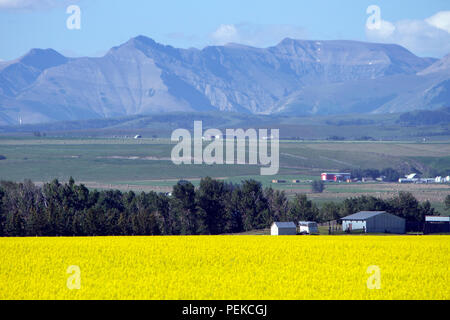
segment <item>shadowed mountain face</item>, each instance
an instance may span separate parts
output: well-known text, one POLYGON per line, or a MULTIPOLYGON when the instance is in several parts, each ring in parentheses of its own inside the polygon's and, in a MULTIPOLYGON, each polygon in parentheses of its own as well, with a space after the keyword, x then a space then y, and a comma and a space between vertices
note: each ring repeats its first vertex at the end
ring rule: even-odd
POLYGON ((448 103, 450 72, 448 56, 440 61, 429 58, 419 58, 401 46, 350 41, 305 41, 286 39, 276 46, 263 49, 234 44, 196 49, 179 49, 159 44, 149 38, 139 36, 120 46, 112 48, 103 58, 67 58, 50 49, 46 50, 34 49, 24 56, 14 61, 0 63, 0 124, 35 123, 59 120, 73 120, 103 118, 129 115, 184 111, 190 112, 215 110, 267 114, 292 114, 299 115, 322 114, 398 112, 418 109, 433 109, 448 103))

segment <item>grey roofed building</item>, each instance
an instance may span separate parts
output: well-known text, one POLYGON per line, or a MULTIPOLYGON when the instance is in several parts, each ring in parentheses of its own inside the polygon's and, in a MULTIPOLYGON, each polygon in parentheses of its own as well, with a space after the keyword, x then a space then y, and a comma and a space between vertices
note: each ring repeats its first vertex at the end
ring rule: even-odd
POLYGON ((275 225, 280 228, 288 228, 293 227, 295 228, 296 226, 294 222, 274 222, 275 225))
POLYGON ((340 220, 364 220, 380 214, 385 213, 387 212, 385 211, 362 211, 345 217, 340 220))
POLYGON ((296 235, 297 231, 297 227, 295 223, 293 222, 274 222, 271 227, 271 235, 296 235))
POLYGON ((342 221, 342 229, 345 231, 359 230, 363 230, 368 233, 394 233, 401 234, 405 233, 406 220, 400 217, 391 214, 384 211, 363 211, 350 215, 341 219, 342 221))

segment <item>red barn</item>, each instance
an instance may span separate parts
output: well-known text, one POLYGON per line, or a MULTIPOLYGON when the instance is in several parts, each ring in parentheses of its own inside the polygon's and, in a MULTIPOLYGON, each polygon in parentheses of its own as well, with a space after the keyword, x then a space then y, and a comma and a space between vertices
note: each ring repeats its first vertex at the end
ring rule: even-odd
POLYGON ((350 173, 322 173, 321 178, 322 181, 332 181, 337 182, 342 181, 346 181, 352 178, 350 173))

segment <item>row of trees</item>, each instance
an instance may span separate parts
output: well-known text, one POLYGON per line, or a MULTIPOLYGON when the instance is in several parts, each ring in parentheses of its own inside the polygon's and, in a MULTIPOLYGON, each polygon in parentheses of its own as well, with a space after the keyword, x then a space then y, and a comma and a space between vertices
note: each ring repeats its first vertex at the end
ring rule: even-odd
POLYGON ((369 177, 375 180, 377 178, 381 177, 381 176, 385 177, 385 181, 390 182, 397 182, 402 176, 398 171, 392 168, 386 168, 381 170, 368 168, 370 169, 365 169, 353 168, 355 169, 343 170, 346 172, 351 172, 351 174, 352 178, 356 178, 360 179, 369 177))
POLYGON ((297 195, 290 202, 284 192, 269 188, 264 190, 259 182, 252 180, 244 181, 239 186, 208 178, 202 179, 198 188, 188 181, 180 181, 174 187, 171 196, 153 192, 136 194, 132 191, 122 192, 118 190, 100 191, 91 191, 83 185, 76 185, 72 177, 68 183, 62 185, 57 179, 40 187, 27 180, 22 183, 0 182, 0 236, 91 236, 114 235, 189 235, 235 233, 269 227, 273 221, 297 221, 304 220, 322 222, 330 221, 363 210, 385 210, 412 221, 423 221, 425 215, 434 215, 434 210, 428 202, 421 204, 409 193, 401 193, 395 198, 388 200, 364 196, 348 199, 341 203, 327 202, 320 209, 304 195, 297 195))

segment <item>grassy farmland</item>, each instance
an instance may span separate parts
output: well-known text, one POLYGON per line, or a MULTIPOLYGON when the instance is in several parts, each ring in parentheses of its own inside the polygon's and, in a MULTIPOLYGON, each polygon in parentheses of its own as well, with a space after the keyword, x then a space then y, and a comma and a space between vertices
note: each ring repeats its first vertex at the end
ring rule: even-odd
MULTIPOLYGON (((0 179, 18 181, 30 179, 36 182, 46 182, 55 178, 66 182, 70 176, 92 188, 103 189, 115 188, 125 190, 129 189, 147 191, 153 190, 167 193, 179 179, 189 179, 196 185, 202 177, 209 176, 235 183, 248 179, 258 180, 266 187, 271 186, 276 189, 285 190, 289 197, 297 193, 310 193, 309 180, 318 179, 322 171, 338 171, 350 168, 382 168, 390 167, 406 172, 417 170, 424 172, 446 172, 450 175, 450 143, 446 142, 423 143, 411 142, 378 142, 282 141, 280 145, 280 173, 276 176, 260 176, 260 167, 252 165, 185 165, 177 166, 170 161, 170 155, 174 144, 164 139, 145 139, 139 140, 119 138, 43 138, 1 137, 0 142, 0 152, 6 159, 0 161, 0 179), (286 180, 285 184, 272 184, 273 179, 286 180), (291 182, 298 179, 302 181, 297 184, 291 182)), ((367 194, 385 198, 393 195, 400 191, 410 191, 421 201, 430 200, 437 209, 444 212, 442 202, 446 195, 450 193, 450 185, 405 185, 377 183, 329 184, 323 194, 308 194, 318 204, 328 201, 335 201, 362 194, 367 194)))

